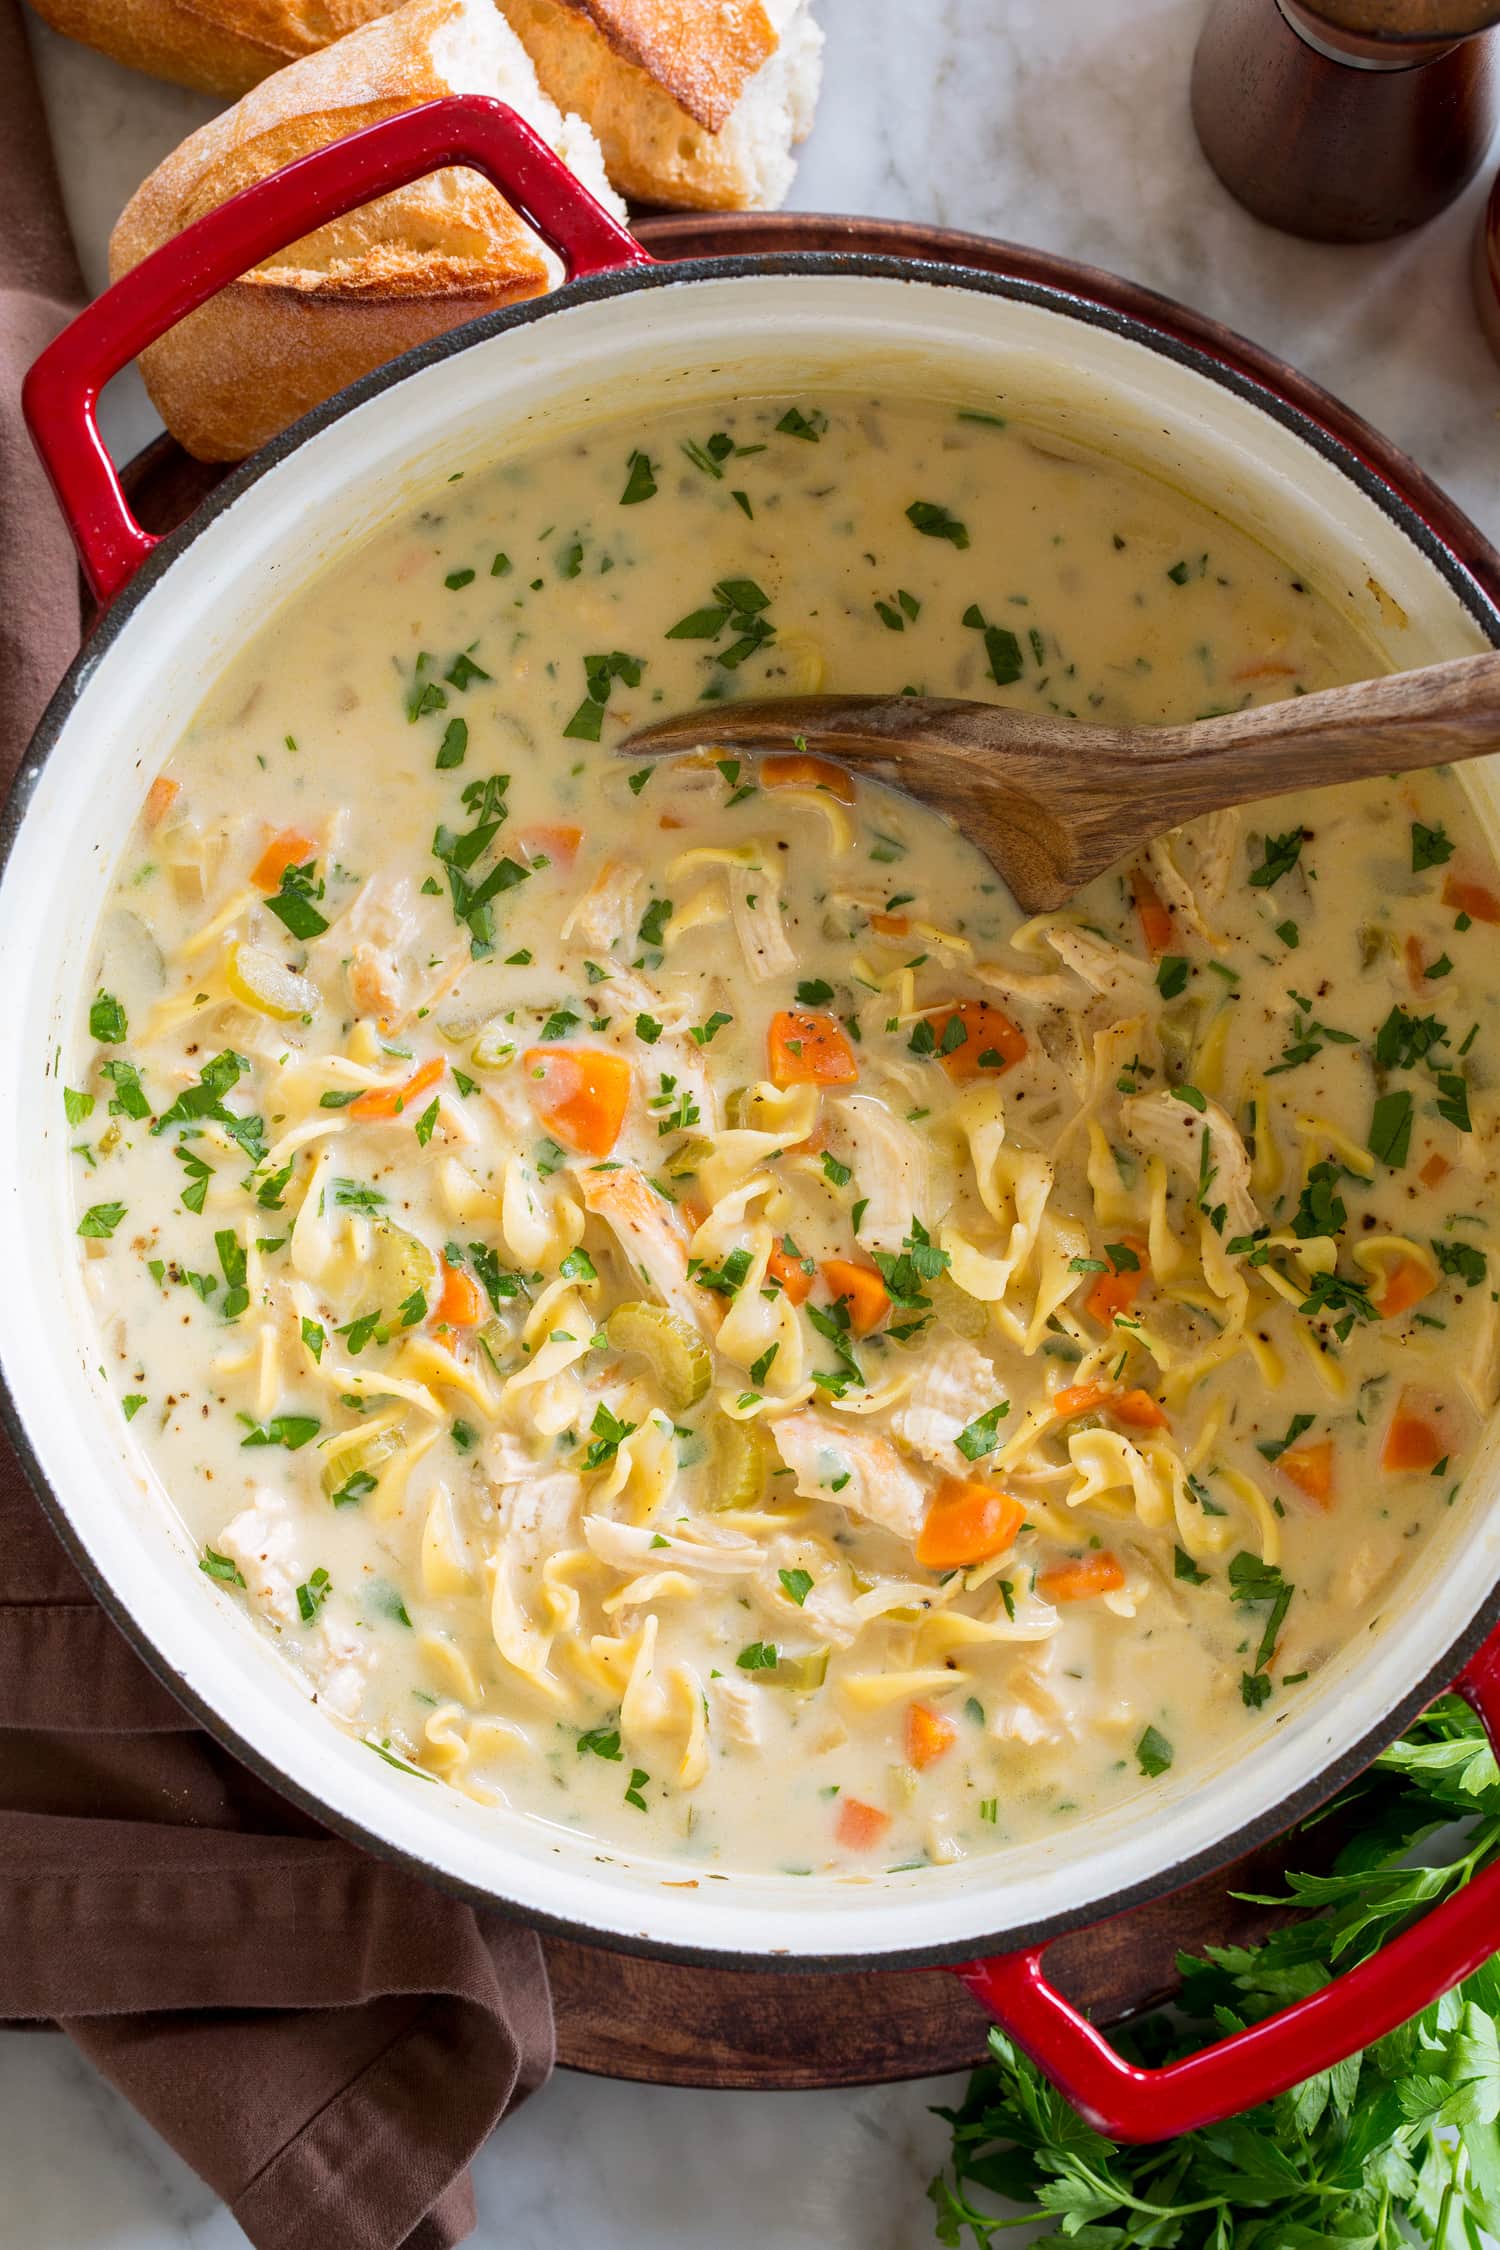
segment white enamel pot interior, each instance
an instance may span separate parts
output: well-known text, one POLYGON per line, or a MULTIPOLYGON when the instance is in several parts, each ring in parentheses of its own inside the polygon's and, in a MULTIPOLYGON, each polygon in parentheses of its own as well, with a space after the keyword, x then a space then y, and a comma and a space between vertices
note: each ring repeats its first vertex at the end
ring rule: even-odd
MULTIPOLYGON (((1476 1461, 1464 1496, 1413 1559, 1398 1601, 1303 1693, 1239 1741, 1217 1771, 1191 1770, 1145 1783, 1133 1803, 1047 1839, 953 1866, 851 1880, 719 1873, 684 1888, 684 1867, 622 1853, 398 1772, 322 1716, 235 1602, 212 1585, 103 1381, 79 1274, 57 1053, 70 1053, 89 976, 93 921, 147 783, 228 659, 321 570, 445 479, 566 432, 619 418, 627 447, 661 408, 738 392, 814 397, 832 390, 908 389, 992 408, 1000 403, 1148 467, 1255 531, 1355 619, 1393 667, 1417 665, 1500 643, 1500 618, 1460 565, 1372 475, 1295 413, 1168 339, 1064 294, 951 269, 813 256, 774 273, 734 259, 597 279, 466 329, 368 380, 236 474, 192 524, 163 544, 110 613, 53 703, 9 810, 11 847, 0 895, 0 958, 7 970, 5 1101, 0 1122, 0 1347, 12 1430, 59 1526, 108 1606, 162 1678, 251 1766, 329 1823, 476 1899, 582 1934, 671 1956, 853 1965, 956 1959, 1084 1922, 1204 1870, 1326 1795, 1448 1681, 1494 1619, 1500 1552, 1495 1444, 1476 1461)), ((1466 769, 1476 821, 1495 834, 1500 795, 1493 768, 1466 769)))

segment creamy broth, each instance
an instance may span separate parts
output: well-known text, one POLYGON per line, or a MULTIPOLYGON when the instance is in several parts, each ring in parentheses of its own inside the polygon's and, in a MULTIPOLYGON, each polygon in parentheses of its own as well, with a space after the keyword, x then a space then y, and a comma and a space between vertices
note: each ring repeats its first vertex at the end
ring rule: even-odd
POLYGON ((1493 1171, 1496 875, 1457 784, 1443 774, 1305 794, 1185 829, 1053 915, 1024 924, 988 865, 934 814, 807 760, 736 761, 712 750, 715 699, 825 688, 956 693, 1112 721, 1178 720, 1360 677, 1376 660, 1331 602, 1207 507, 1029 426, 927 401, 738 401, 583 438, 448 484, 274 618, 166 756, 100 925, 96 993, 67 1078, 85 1271, 122 1408, 224 1598, 255 1614, 321 1707, 388 1757, 482 1798, 697 1867, 868 1872, 990 1851, 1262 1742, 1325 1665, 1399 1598, 1412 1553, 1453 1503, 1498 1380, 1487 1222, 1493 1171), (613 754, 631 724, 702 699, 705 754, 652 770, 613 754))

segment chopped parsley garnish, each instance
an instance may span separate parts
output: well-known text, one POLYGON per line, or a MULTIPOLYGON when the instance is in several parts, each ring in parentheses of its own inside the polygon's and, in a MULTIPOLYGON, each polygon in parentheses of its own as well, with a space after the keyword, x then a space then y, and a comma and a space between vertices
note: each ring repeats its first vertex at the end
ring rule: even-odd
POLYGON ((1169 1000, 1181 994, 1186 986, 1189 974, 1189 963, 1186 957, 1168 954, 1163 956, 1158 964, 1156 978, 1157 987, 1164 1000, 1169 1000))
POLYGON ((311 860, 299 866, 288 866, 282 870, 280 889, 265 900, 266 906, 283 924, 293 937, 305 941, 322 934, 330 927, 314 902, 324 896, 325 884, 317 877, 316 862, 311 860))
POLYGON ((1474 1287, 1482 1285, 1487 1276, 1487 1261, 1485 1253, 1470 1245, 1460 1242, 1445 1242, 1433 1239, 1431 1246, 1441 1271, 1474 1287))
POLYGON ((1259 1441, 1256 1448, 1268 1462, 1274 1462, 1314 1425, 1315 1416, 1303 1412, 1292 1417, 1285 1436, 1277 1440, 1259 1441))
POLYGON ((124 1202, 109 1202, 92 1205, 84 1214, 77 1227, 77 1235, 87 1239, 110 1239, 125 1216, 127 1208, 124 1202))
POLYGON ((98 1042, 116 1044, 123 1042, 129 1033, 126 1010, 121 1002, 101 988, 90 1007, 89 1028, 91 1036, 98 1042))
POLYGON ((814 1583, 812 1575, 804 1569, 782 1569, 778 1571, 779 1582, 788 1599, 800 1608, 804 1605, 814 1583))
POLYGON ((736 1667, 749 1672, 774 1669, 780 1660, 780 1652, 778 1644, 756 1641, 743 1648, 736 1658, 736 1667))
POLYGON ((600 1726, 579 1735, 576 1746, 580 1754, 591 1754, 611 1762, 619 1762, 622 1756, 620 1735, 618 1727, 600 1726))
MULTIPOLYGON (((117 1090, 109 1105, 111 1113, 122 1113, 139 1122, 151 1116, 151 1106, 142 1086, 137 1067, 124 1058, 111 1058, 100 1065, 101 1075, 111 1080, 117 1090)), ((84 1097, 92 1108, 92 1097, 84 1097)))
POLYGON ((954 1443, 958 1451, 969 1461, 978 1461, 993 1451, 998 1439, 999 1422, 1009 1414, 1011 1403, 1007 1400, 1001 1400, 972 1420, 956 1436, 954 1443))
POLYGON ((243 1588, 246 1584, 245 1578, 236 1563, 230 1558, 206 1546, 198 1564, 201 1571, 218 1581, 243 1588))
POLYGON ((317 1417, 292 1413, 275 1416, 262 1424, 242 1412, 237 1418, 248 1427, 249 1434, 241 1442, 243 1448, 279 1446, 289 1451, 298 1451, 318 1434, 321 1424, 317 1417))
POLYGON ((967 549, 970 544, 969 533, 964 523, 939 504, 924 499, 910 503, 905 512, 908 520, 916 530, 927 536, 948 540, 959 550, 967 549))
POLYGON ((1231 1559, 1228 1573, 1232 1601, 1249 1607, 1264 1602, 1270 1604, 1253 1667, 1254 1673, 1264 1673, 1273 1656, 1284 1620, 1295 1590, 1284 1578, 1279 1568, 1241 1550, 1231 1559))
POLYGON ((639 942, 649 948, 659 950, 664 942, 666 929, 673 911, 673 902, 670 898, 653 897, 641 919, 638 931, 639 942))
POLYGON ((1154 1778, 1168 1770, 1173 1762, 1174 1753, 1172 1743, 1153 1725, 1147 1725, 1136 1745, 1136 1758, 1143 1777, 1154 1778))
POLYGON ((491 848, 507 816, 506 793, 510 777, 495 775, 469 783, 462 792, 461 804, 473 818, 474 826, 461 832, 440 823, 435 832, 432 851, 447 873, 455 922, 469 929, 473 958, 484 958, 493 951, 494 935, 492 900, 527 879, 530 869, 503 855, 476 879, 474 870, 491 848))
POLYGON ((1404 1089, 1378 1096, 1374 1104, 1366 1145, 1372 1155, 1392 1169, 1404 1167, 1409 1154, 1413 1119, 1413 1096, 1404 1089))
POLYGON ((94 1097, 90 1092, 64 1088, 65 1117, 69 1127, 76 1127, 86 1121, 93 1112, 95 1105, 94 1097))
POLYGON ((1299 827, 1282 835, 1263 839, 1263 860, 1260 866, 1252 870, 1249 879, 1252 888, 1270 888, 1297 865, 1307 833, 1299 827))
POLYGON ((963 625, 982 633, 991 677, 997 685, 1009 685, 1022 676, 1023 667, 1020 644, 1016 634, 1007 628, 988 623, 978 604, 972 604, 963 614, 963 625))
POLYGON ((639 686, 645 660, 632 657, 619 649, 611 652, 584 656, 587 694, 563 730, 564 737, 598 742, 601 736, 603 712, 615 680, 620 679, 629 687, 639 686))
POLYGON ((715 652, 715 662, 732 671, 775 637, 775 628, 765 613, 771 599, 753 578, 731 578, 718 582, 712 590, 712 601, 681 619, 667 631, 667 639, 717 641, 727 626, 734 637, 727 646, 715 652))
POLYGON ((637 1425, 615 1417, 602 1400, 597 1404, 590 1428, 594 1442, 586 1449, 584 1467, 590 1470, 601 1468, 614 1459, 621 1443, 633 1433, 637 1425))
POLYGON ((463 764, 467 753, 469 735, 467 723, 462 717, 455 717, 447 723, 435 760, 435 768, 440 771, 455 769, 463 764))
POLYGON ((225 1320, 237 1319, 248 1307, 250 1299, 246 1285, 247 1253, 234 1229, 221 1229, 215 1233, 215 1245, 226 1289, 220 1308, 225 1320))
POLYGON ((778 432, 812 443, 818 442, 827 425, 827 418, 816 409, 811 416, 805 415, 797 406, 791 406, 775 426, 778 432))
POLYGON ((655 496, 658 489, 652 461, 646 453, 636 450, 630 454, 627 466, 628 472, 625 487, 621 495, 619 505, 624 506, 639 504, 655 496))
POLYGON ((333 1588, 327 1569, 319 1567, 313 1571, 308 1580, 296 1588, 296 1596, 300 1617, 305 1622, 311 1622, 333 1588))
POLYGON ((1447 863, 1456 848, 1441 823, 1430 827, 1414 820, 1411 824, 1411 867, 1414 873, 1447 863))

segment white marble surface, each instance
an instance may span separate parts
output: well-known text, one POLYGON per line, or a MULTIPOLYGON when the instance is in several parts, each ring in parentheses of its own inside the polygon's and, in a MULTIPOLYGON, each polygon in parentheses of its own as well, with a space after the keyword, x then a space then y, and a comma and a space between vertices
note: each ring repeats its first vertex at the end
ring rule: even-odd
MULTIPOLYGON (((1182 298, 1274 347, 1371 417, 1446 485, 1492 537, 1500 537, 1500 376, 1472 321, 1466 265, 1480 188, 1419 236, 1390 247, 1331 250, 1293 242, 1253 223, 1219 189, 1197 151, 1186 111, 1186 73, 1202 5, 1198 0, 818 0, 829 35, 825 95, 792 201, 797 208, 890 214, 991 231, 1113 268, 1182 298)), ((809 2097, 652 2091, 560 2076, 490 2145, 477 2166, 482 2250, 860 2250, 919 2250, 932 2239, 924 2188, 945 2141, 925 2105, 952 2094, 947 2082, 809 2097)), ((34 2250, 228 2249, 244 2239, 208 2193, 59 2039, 0 2035, 0 2241, 34 2250)), ((38 30, 36 43, 70 210, 91 285, 103 284, 108 228, 139 179, 213 106, 200 97, 136 77, 38 30)), ((106 432, 118 453, 134 450, 155 426, 143 392, 126 377, 106 401, 106 432)))

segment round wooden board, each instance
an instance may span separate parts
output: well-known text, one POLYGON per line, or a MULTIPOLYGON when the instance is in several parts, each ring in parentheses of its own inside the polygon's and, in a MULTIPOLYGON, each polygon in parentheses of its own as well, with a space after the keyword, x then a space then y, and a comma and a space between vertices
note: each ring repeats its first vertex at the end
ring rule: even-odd
MULTIPOLYGON (((728 2089, 795 2090, 885 2082, 969 2068, 984 2058, 987 2017, 954 1977, 931 1971, 852 1973, 743 1972, 665 1963, 549 1937, 544 1940, 554 1994, 559 2063, 584 2072, 651 2083, 728 2089)), ((1113 1921, 1059 1939, 1048 1955, 1049 1975, 1099 2023, 1117 2022, 1175 1992, 1177 1951, 1253 1941, 1281 1916, 1237 1901, 1232 1893, 1277 1891, 1282 1864, 1280 1847, 1271 1846, 1188 1888, 1113 1921)), ((660 258, 818 250, 901 255, 1053 279, 1055 270, 1045 255, 978 237, 887 221, 746 213, 715 216, 670 214, 639 219, 635 231, 660 258)), ((186 518, 226 472, 193 460, 167 435, 140 453, 122 473, 132 506, 146 529, 164 534, 186 518)), ((1124 300, 1132 286, 1099 276, 1101 288, 1124 300)))

